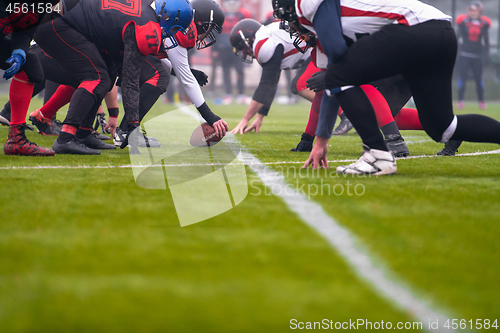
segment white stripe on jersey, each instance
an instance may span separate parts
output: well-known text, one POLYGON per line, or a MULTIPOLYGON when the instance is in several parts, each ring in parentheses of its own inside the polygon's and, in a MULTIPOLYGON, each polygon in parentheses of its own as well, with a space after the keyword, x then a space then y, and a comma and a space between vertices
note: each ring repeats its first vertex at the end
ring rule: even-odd
MULTIPOLYGON (((431 20, 444 20, 451 21, 451 17, 443 13, 439 10, 429 5, 423 3, 417 0, 340 0, 341 8, 342 24, 343 34, 356 41, 356 34, 370 34, 381 29, 384 25, 398 23, 411 26, 431 20)), ((312 23, 317 10, 320 5, 324 0, 296 0, 296 11, 302 25, 314 33, 315 33, 312 23)))

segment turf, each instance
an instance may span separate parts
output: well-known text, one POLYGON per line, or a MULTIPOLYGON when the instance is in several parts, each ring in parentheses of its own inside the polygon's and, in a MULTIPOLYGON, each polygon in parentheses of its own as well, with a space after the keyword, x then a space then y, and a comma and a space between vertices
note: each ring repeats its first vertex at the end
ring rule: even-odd
MULTIPOLYGON (((19 166, 117 166, 130 164, 127 150, 105 151, 100 157, 56 156, 50 159, 0 155, 0 180, 3 186, 0 200, 0 332, 152 332, 279 332, 289 330, 292 317, 302 322, 326 319, 340 322, 361 318, 374 322, 416 321, 411 315, 396 307, 355 274, 323 238, 300 221, 279 198, 270 195, 248 167, 249 195, 241 204, 224 214, 181 229, 169 190, 145 190, 136 186, 131 170, 122 168, 12 169, 19 166)), ((498 276, 500 272, 500 246, 498 242, 500 211, 500 161, 497 155, 462 157, 430 157, 398 161, 398 173, 392 177, 354 178, 339 177, 332 171, 300 173, 300 166, 309 154, 289 152, 298 142, 308 116, 308 104, 300 103, 293 106, 274 105, 259 134, 252 133, 237 137, 241 144, 262 161, 271 167, 281 172, 292 186, 303 189, 305 195, 322 206, 328 214, 354 234, 383 266, 433 306, 458 319, 497 319, 500 309, 498 276), (359 196, 350 192, 357 185, 359 196)), ((358 135, 350 134, 331 140, 329 160, 357 159, 362 149, 358 135)), ((432 142, 422 131, 403 132, 412 155, 432 155, 443 146, 432 142)), ((212 106, 234 128, 245 110, 243 106, 212 106)), ((498 149, 497 145, 465 143, 459 153, 498 149)), ((54 139, 29 132, 28 137, 39 144, 50 147, 54 139)), ((158 102, 147 118, 152 118, 174 108, 158 102)), ((500 120, 500 105, 490 104, 487 114, 500 120)), ((6 141, 7 127, 0 129, 0 145, 6 141)), ((465 111, 478 112, 471 104, 465 111)), ((35 99, 33 108, 41 102, 35 99)))

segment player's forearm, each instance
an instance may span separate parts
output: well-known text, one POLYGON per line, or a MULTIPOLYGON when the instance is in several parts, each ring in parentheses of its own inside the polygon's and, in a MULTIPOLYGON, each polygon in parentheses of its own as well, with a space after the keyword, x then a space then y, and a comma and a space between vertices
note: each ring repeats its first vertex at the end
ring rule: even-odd
POLYGON ((124 39, 124 55, 122 75, 122 84, 121 84, 123 99, 123 105, 127 121, 130 123, 139 121, 139 99, 140 95, 139 78, 141 66, 145 56, 141 54, 138 48, 135 36, 133 25, 129 25, 125 30, 124 39))
POLYGON ((263 106, 263 104, 258 102, 254 100, 251 100, 250 104, 247 109, 243 118, 249 121, 258 113, 263 106))
POLYGON ((330 97, 323 93, 323 97, 321 103, 318 124, 316 131, 316 136, 325 138, 330 139, 332 131, 334 127, 337 116, 339 106, 337 99, 333 96, 330 97))

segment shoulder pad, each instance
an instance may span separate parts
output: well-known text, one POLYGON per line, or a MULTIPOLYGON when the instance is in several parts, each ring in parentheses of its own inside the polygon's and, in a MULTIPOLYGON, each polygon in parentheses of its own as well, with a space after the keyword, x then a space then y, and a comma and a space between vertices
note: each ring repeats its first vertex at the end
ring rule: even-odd
POLYGON ((483 15, 482 17, 481 15, 481 19, 487 23, 490 28, 491 26, 491 21, 488 17, 483 15))
POLYGON ((465 14, 462 14, 458 16, 456 20, 456 22, 458 25, 462 23, 467 17, 465 14))
POLYGON ((276 43, 273 39, 268 37, 259 41, 255 44, 254 50, 254 54, 257 61, 261 64, 263 64, 269 61, 272 57, 279 43, 276 43))
POLYGON ((122 41, 123 39, 125 30, 129 24, 134 24, 135 30, 136 39, 139 50, 142 54, 146 56, 158 53, 160 47, 161 35, 160 28, 159 24, 152 21, 150 21, 143 25, 142 26, 133 21, 129 21, 124 27, 122 31, 122 41))
POLYGON ((188 49, 192 48, 196 45, 197 33, 196 27, 194 21, 192 21, 190 25, 186 31, 186 35, 184 35, 181 31, 177 31, 175 34, 175 38, 180 46, 185 48, 188 49))

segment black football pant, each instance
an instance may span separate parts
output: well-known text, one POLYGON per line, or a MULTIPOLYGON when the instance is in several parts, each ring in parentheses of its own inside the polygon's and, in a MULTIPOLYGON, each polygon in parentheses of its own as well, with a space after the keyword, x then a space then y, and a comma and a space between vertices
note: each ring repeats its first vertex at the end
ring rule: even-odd
MULTIPOLYGON (((403 75, 409 86, 417 108, 421 124, 428 135, 436 141, 441 141, 445 132, 454 120, 452 101, 452 75, 457 49, 457 40, 450 21, 432 20, 412 26, 397 24, 387 25, 374 34, 361 38, 350 47, 340 61, 330 66, 326 80, 328 86, 337 87, 352 85, 356 86, 399 74, 403 75)), ((338 101, 365 143, 371 147, 375 143, 383 140, 379 130, 373 110, 367 98, 359 98, 353 102, 351 98, 359 96, 359 87, 336 94, 338 101), (359 107, 360 103, 367 107, 359 107)), ((472 123, 470 117, 458 116, 458 125, 451 139, 468 141, 500 143, 500 123, 490 118, 475 114, 472 123)))
POLYGON ((480 55, 476 58, 467 57, 463 56, 459 56, 458 60, 459 72, 458 88, 459 100, 463 100, 464 98, 466 87, 466 82, 468 79, 469 70, 471 71, 476 85, 477 96, 479 101, 484 101, 484 83, 482 79, 483 66, 483 62, 482 55, 480 55))
MULTIPOLYGON (((70 73, 78 81, 78 87, 71 100, 66 118, 65 117, 64 124, 76 127, 83 126, 89 118, 94 118, 97 111, 96 105, 99 105, 106 94, 111 88, 115 81, 110 78, 107 65, 96 46, 76 30, 66 23, 63 19, 59 17, 48 23, 39 26, 35 35, 35 40, 47 55, 59 63, 63 69, 70 73)), ((91 121, 88 127, 92 127, 91 121)))

